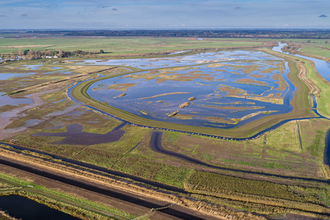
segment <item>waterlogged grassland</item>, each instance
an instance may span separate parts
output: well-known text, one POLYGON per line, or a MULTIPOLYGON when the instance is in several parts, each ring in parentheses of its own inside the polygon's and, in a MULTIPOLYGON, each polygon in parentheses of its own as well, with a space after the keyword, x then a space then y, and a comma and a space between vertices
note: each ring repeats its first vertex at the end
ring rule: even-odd
POLYGON ((75 123, 84 124, 85 129, 94 131, 102 132, 102 129, 96 129, 103 123, 110 127, 115 125, 116 121, 103 117, 94 113, 86 112, 78 117, 73 118, 65 116, 60 120, 53 120, 46 124, 36 126, 34 131, 29 134, 23 134, 15 137, 15 143, 58 155, 104 167, 142 177, 148 179, 179 187, 183 187, 183 182, 192 170, 184 166, 185 163, 166 155, 160 155, 151 150, 149 146, 150 136, 150 129, 141 128, 127 125, 123 128, 125 134, 119 141, 111 143, 85 146, 81 145, 55 145, 50 143, 59 141, 63 138, 55 137, 35 137, 30 135, 41 131, 54 132, 65 131, 65 124, 75 121, 75 123), (93 117, 97 123, 92 124, 86 123, 93 117), (43 127, 53 128, 48 130, 42 130, 43 127))
POLYGON ((40 123, 52 117, 58 116, 63 112, 72 110, 77 107, 73 102, 67 99, 64 91, 54 91, 53 93, 47 94, 41 97, 44 102, 42 105, 31 109, 29 109, 23 112, 24 114, 17 118, 4 129, 15 129, 17 130, 21 128, 31 126, 29 123, 39 122, 40 123))
MULTIPOLYGON (((37 86, 42 86, 49 85, 68 80, 75 77, 87 75, 87 74, 100 71, 109 69, 109 67, 99 66, 90 66, 68 65, 56 63, 56 64, 50 61, 43 61, 43 62, 32 60, 34 61, 23 61, 13 62, 10 64, 0 66, 0 92, 13 93, 14 91, 31 88, 35 88, 37 86), (5 78, 4 76, 9 76, 5 78)), ((104 74, 110 73, 110 69, 104 74)), ((113 69, 110 74, 114 73, 113 69)))
MULTIPOLYGON (((204 126, 205 122, 217 124, 215 118, 222 122, 229 121, 229 124, 235 124, 246 119, 251 119, 247 115, 257 115, 261 108, 263 113, 270 114, 274 112, 279 112, 291 107, 286 101, 284 105, 284 94, 293 92, 291 89, 288 93, 288 85, 281 75, 285 70, 285 63, 272 56, 271 60, 258 60, 253 63, 239 60, 239 61, 193 66, 178 67, 153 70, 106 79, 93 84, 87 92, 92 97, 102 102, 106 102, 110 105, 140 116, 146 115, 145 118, 176 123, 181 123, 197 126, 204 126), (194 98, 185 109, 179 107, 184 101, 188 101, 190 96, 194 98), (254 80, 252 76, 248 76, 252 73, 261 73, 263 78, 259 80, 254 80), (166 117, 176 110, 180 111, 179 117, 166 117), (183 115, 190 115, 190 118, 186 117, 183 122, 181 119, 183 115), (231 73, 233 69, 241 75, 238 76, 231 73), (279 101, 278 105, 270 104, 279 101), (277 76, 277 80, 273 80, 273 76, 277 76), (121 97, 124 91, 125 96, 121 97), (191 112, 201 112, 198 114, 191 112), (217 111, 212 110, 216 107, 217 111), (252 102, 249 99, 256 100, 252 102), (277 89, 281 87, 281 91, 277 89)), ((252 52, 251 53, 257 60, 260 56, 266 59, 265 54, 252 52)), ((236 54, 246 58, 246 52, 242 55, 237 50, 236 54)))
MULTIPOLYGON (((68 148, 63 145, 55 145, 50 143, 61 141, 64 137, 36 137, 31 135, 35 133, 44 132, 54 133, 67 131, 66 127, 71 124, 79 124, 84 126, 84 132, 104 134, 109 132, 115 127, 122 123, 120 122, 94 112, 87 110, 83 108, 78 108, 68 113, 64 114, 60 117, 50 120, 44 122, 37 125, 33 127, 33 131, 29 133, 23 134, 16 136, 15 143, 27 146, 32 146, 36 149, 41 149, 46 151, 51 152, 65 156, 74 157, 79 150, 75 152, 68 148), (61 153, 60 153, 63 149, 67 149, 61 153)), ((88 148, 95 148, 106 151, 106 149, 112 149, 116 155, 121 153, 119 152, 115 153, 117 149, 116 146, 119 145, 127 146, 128 148, 136 143, 130 143, 131 139, 135 140, 140 133, 136 130, 125 128, 121 128, 126 131, 123 138, 119 141, 112 143, 114 145, 108 144, 99 145, 88 147, 90 146, 80 146, 81 149, 88 148), (134 136, 132 139, 132 135, 134 136)), ((77 155, 79 155, 82 153, 82 157, 93 157, 91 160, 95 159, 93 154, 89 155, 87 152, 86 155, 82 152, 77 155)), ((77 148, 78 146, 74 146, 72 147, 77 148)), ((98 155, 103 153, 100 152, 98 155)))
POLYGON ((134 216, 125 212, 110 206, 106 205, 103 203, 94 202, 86 199, 81 196, 74 195, 69 193, 58 190, 53 189, 38 185, 31 181, 24 180, 4 173, 0 173, 0 185, 7 185, 11 187, 1 189, 0 196, 17 195, 23 196, 28 198, 39 203, 46 205, 52 208, 82 219, 109 219, 107 215, 101 214, 105 212, 113 214, 120 217, 129 218, 134 218, 134 216))

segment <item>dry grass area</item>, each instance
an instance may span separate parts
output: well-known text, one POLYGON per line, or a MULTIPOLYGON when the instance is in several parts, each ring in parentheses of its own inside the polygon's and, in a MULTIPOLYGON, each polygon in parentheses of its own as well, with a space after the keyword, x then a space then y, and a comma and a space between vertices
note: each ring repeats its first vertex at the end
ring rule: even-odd
POLYGON ((264 97, 244 95, 227 95, 228 97, 243 98, 247 99, 248 100, 254 100, 263 102, 267 102, 275 104, 282 104, 282 106, 284 102, 283 97, 279 98, 275 97, 264 97))
POLYGON ((229 176, 215 175, 210 173, 200 172, 194 172, 186 182, 185 186, 187 190, 193 193, 196 198, 202 199, 206 199, 213 202, 229 205, 233 207, 246 209, 256 211, 260 213, 267 214, 295 213, 315 217, 327 218, 330 213, 330 208, 322 203, 317 195, 317 194, 323 192, 316 188, 306 188, 267 182, 243 179, 229 176))
POLYGON ((220 84, 220 85, 217 86, 220 88, 218 88, 221 92, 225 92, 227 93, 226 95, 230 97, 230 96, 237 95, 243 95, 244 98, 247 94, 248 95, 246 90, 240 89, 241 88, 236 88, 225 85, 220 84))
POLYGON ((169 95, 185 94, 190 94, 190 92, 173 92, 169 93, 165 93, 152 96, 148 97, 139 98, 140 100, 147 99, 155 98, 169 95))
POLYGON ((310 94, 317 95, 321 92, 319 88, 318 88, 316 84, 309 79, 308 80, 307 74, 307 70, 305 66, 300 62, 296 64, 299 70, 299 78, 308 86, 310 94))

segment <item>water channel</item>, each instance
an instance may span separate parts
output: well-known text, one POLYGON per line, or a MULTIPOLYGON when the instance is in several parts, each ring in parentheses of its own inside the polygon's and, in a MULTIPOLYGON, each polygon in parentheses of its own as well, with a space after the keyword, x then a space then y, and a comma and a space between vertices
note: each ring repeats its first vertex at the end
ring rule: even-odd
POLYGON ((26 220, 34 220, 38 219, 47 220, 75 220, 79 219, 70 215, 48 207, 48 206, 40 204, 27 198, 21 196, 13 195, 10 196, 4 196, 0 197, 0 210, 6 211, 9 216, 19 219, 26 220))
MULTIPOLYGON (((297 54, 292 54, 292 55, 303 58, 309 60, 313 61, 315 65, 317 72, 325 79, 330 82, 330 63, 329 63, 326 61, 319 59, 305 56, 297 54)), ((326 165, 330 166, 330 128, 327 132, 325 142, 324 162, 326 165)), ((279 41, 279 46, 275 47, 273 47, 273 50, 279 52, 288 54, 290 53, 284 52, 282 50, 282 48, 288 44, 286 43, 280 43, 279 41)), ((314 97, 314 108, 316 108, 316 101, 314 97)), ((318 114, 316 109, 315 111, 320 117, 319 112, 318 114)))

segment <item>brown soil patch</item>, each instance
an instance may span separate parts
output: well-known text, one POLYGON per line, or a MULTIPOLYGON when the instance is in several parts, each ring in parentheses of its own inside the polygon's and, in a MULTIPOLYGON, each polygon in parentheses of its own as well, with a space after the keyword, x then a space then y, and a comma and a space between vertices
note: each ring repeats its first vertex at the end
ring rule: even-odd
POLYGON ((239 88, 236 88, 224 85, 220 85, 218 86, 220 91, 223 92, 227 92, 227 95, 231 95, 246 94, 246 91, 239 88))
MULTIPOLYGON (((107 89, 113 89, 125 92, 125 90, 126 92, 128 88, 136 86, 136 83, 122 83, 120 84, 113 84, 108 86, 107 89)), ((98 90, 98 88, 94 88, 93 90, 98 90)))
POLYGON ((140 100, 145 99, 155 98, 158 97, 170 95, 183 94, 190 94, 190 92, 174 92, 170 93, 165 93, 161 94, 148 97, 140 98, 139 97, 140 100))
POLYGON ((253 75, 249 75, 255 78, 261 78, 265 76, 258 74, 251 74, 253 75))
POLYGON ((223 106, 207 105, 202 105, 202 106, 210 108, 222 109, 233 110, 245 110, 260 109, 264 108, 264 106, 223 106))

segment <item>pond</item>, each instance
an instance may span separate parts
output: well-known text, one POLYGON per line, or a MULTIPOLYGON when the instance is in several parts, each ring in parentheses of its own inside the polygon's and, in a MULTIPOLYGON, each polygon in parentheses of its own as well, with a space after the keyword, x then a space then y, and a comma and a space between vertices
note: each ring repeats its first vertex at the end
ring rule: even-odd
POLYGON ((7 105, 13 105, 18 106, 20 104, 32 104, 33 102, 33 100, 32 99, 24 98, 12 98, 6 95, 4 94, 6 93, 0 92, 0 107, 7 105))
POLYGON ((36 70, 40 69, 40 67, 44 64, 42 63, 34 65, 23 65, 25 66, 20 68, 27 68, 31 70, 36 70))
MULTIPOLYGON (((183 66, 171 68, 151 70, 99 81, 92 85, 87 92, 92 98, 145 118, 190 125, 229 128, 248 123, 271 114, 281 114, 293 111, 289 101, 293 98, 295 88, 287 77, 289 70, 287 62, 282 59, 257 51, 233 51, 205 54, 198 54, 191 56, 183 57, 182 60, 194 60, 194 62, 203 61, 206 56, 210 60, 224 59, 223 54, 227 54, 226 61, 215 63, 190 66, 183 66)), ((151 65, 159 66, 158 59, 151 65)), ((172 60, 163 60, 162 63, 168 61, 170 66, 172 60)), ((146 59, 140 62, 151 62, 146 59)), ((134 64, 126 61, 126 65, 134 64)))
POLYGON ((59 220, 57 219, 66 220, 75 220, 79 219, 65 213, 52 209, 45 205, 40 204, 27 198, 20 196, 14 195, 6 196, 0 197, 0 210, 6 211, 10 216, 18 219, 27 220, 34 220, 38 219, 47 220, 59 220))
POLYGON ((0 73, 0 80, 6 80, 16 77, 25 77, 32 74, 36 74, 34 73, 0 73))

